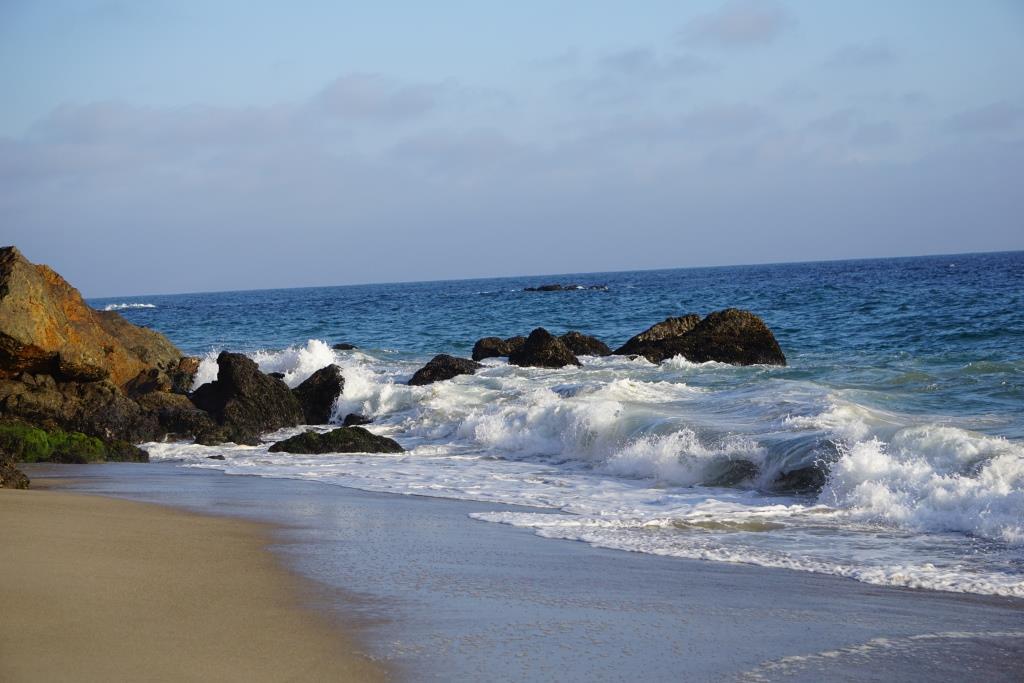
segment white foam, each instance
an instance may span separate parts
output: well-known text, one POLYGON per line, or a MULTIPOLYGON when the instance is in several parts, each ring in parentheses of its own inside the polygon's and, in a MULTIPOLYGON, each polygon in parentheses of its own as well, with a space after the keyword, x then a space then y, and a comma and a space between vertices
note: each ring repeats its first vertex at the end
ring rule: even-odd
POLYGON ((156 305, 148 303, 114 303, 106 305, 103 309, 105 311, 114 311, 132 309, 151 309, 156 308, 156 305))

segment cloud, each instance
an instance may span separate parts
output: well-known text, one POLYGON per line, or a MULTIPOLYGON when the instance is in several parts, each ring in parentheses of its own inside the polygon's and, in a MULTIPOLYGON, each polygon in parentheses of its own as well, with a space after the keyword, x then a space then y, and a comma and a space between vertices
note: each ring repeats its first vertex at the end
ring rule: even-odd
POLYGON ((951 117, 947 123, 952 129, 963 132, 999 132, 1012 130, 1024 120, 1024 107, 1007 101, 1000 101, 983 106, 966 110, 951 117))
POLYGON ((891 122, 886 121, 862 124, 856 129, 851 137, 851 142, 858 146, 871 147, 890 145, 896 142, 900 139, 900 131, 898 127, 891 122))
POLYGON ((846 69, 855 69, 887 66, 897 61, 897 56, 887 42, 879 38, 870 42, 857 43, 845 45, 837 50, 824 62, 829 68, 846 69))
POLYGON ((385 121, 405 120, 419 117, 427 113, 436 106, 441 86, 402 83, 376 74, 349 74, 340 77, 327 86, 318 96, 317 101, 324 111, 337 118, 385 121))
POLYGON ((606 74, 626 77, 632 79, 655 80, 696 75, 710 71, 713 67, 705 60, 693 55, 661 57, 652 50, 645 48, 632 48, 611 53, 602 58, 599 63, 599 68, 606 74))
POLYGON ((770 0, 739 0, 729 3, 714 12, 699 16, 690 21, 680 32, 680 40, 689 43, 703 43, 714 44, 726 47, 739 47, 766 44, 772 42, 788 29, 795 24, 795 18, 781 5, 770 0))

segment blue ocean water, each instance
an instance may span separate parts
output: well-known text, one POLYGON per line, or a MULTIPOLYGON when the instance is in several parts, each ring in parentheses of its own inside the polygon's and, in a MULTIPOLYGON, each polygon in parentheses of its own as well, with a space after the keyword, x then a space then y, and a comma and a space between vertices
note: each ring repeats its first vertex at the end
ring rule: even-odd
POLYGON ((189 444, 152 444, 153 456, 242 473, 309 478, 364 488, 553 507, 562 514, 482 513, 478 518, 534 528, 539 534, 628 550, 821 571, 877 583, 1024 596, 1024 252, 908 258, 114 298, 89 302, 167 334, 182 350, 205 357, 200 381, 212 379, 218 349, 246 351, 268 371, 282 371, 291 385, 330 361, 343 365, 346 382, 335 416, 358 410, 374 418, 376 428, 409 448, 408 456, 281 457, 262 448, 222 447, 225 463, 210 463, 208 448, 189 444), (525 334, 538 325, 558 334, 573 329, 598 336, 613 347, 666 316, 709 312, 731 306, 755 311, 772 328, 790 363, 784 368, 692 364, 677 358, 655 366, 643 360, 585 358, 581 369, 549 370, 513 368, 494 358, 477 375, 423 388, 403 385, 413 371, 437 352, 468 356, 476 338, 525 334), (797 495, 772 486, 782 473, 812 464, 828 471, 822 489, 797 495), (523 288, 552 282, 607 286, 607 290, 527 292, 523 288), (331 343, 356 343, 358 351, 332 351, 331 343))

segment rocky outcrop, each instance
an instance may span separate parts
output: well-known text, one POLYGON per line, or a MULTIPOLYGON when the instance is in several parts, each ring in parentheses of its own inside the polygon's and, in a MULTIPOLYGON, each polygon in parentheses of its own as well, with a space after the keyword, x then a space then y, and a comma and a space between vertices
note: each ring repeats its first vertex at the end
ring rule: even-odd
POLYGON ((612 353, 611 349, 603 342, 595 337, 583 334, 577 331, 571 331, 558 337, 569 349, 573 353, 577 355, 607 356, 612 353))
POLYGON ((59 429, 46 430, 19 422, 0 422, 0 451, 14 461, 31 463, 44 462, 69 463, 83 463, 109 461, 147 462, 148 458, 146 452, 124 441, 107 441, 78 432, 70 432, 59 429))
POLYGON ((155 368, 164 372, 177 371, 182 355, 164 336, 151 330, 134 326, 117 313, 97 311, 86 304, 79 292, 48 266, 31 264, 15 247, 0 248, 0 377, 13 378, 23 373, 50 375, 61 381, 90 382, 109 380, 114 386, 122 387, 141 373, 155 368))
POLYGON ((568 284, 553 283, 551 284, 546 284, 534 287, 527 287, 522 291, 533 292, 577 291, 589 290, 594 291, 608 291, 608 286, 603 284, 589 285, 584 285, 572 283, 568 284))
POLYGON ((715 361, 737 365, 765 364, 774 365, 786 365, 786 359, 772 332, 759 317, 747 310, 727 309, 709 314, 703 319, 691 314, 680 318, 670 318, 633 337, 614 353, 622 355, 638 354, 655 363, 679 355, 693 362, 715 361))
POLYGON ((218 357, 218 375, 215 381, 200 386, 190 397, 195 406, 207 412, 222 430, 197 436, 197 441, 208 443, 224 440, 253 445, 257 444, 261 433, 299 424, 304 418, 301 406, 286 384, 281 380, 262 373, 255 362, 243 354, 223 352, 218 357))
POLYGON ((439 354, 432 359, 422 368, 417 371, 408 382, 409 385, 418 386, 430 384, 438 381, 447 380, 459 375, 468 374, 474 374, 482 365, 475 361, 443 354, 439 354))
POLYGON ((477 361, 492 357, 507 357, 513 352, 521 348, 526 341, 526 337, 520 336, 516 336, 504 339, 498 337, 486 337, 479 340, 475 343, 472 353, 472 360, 477 361))
POLYGON ((0 488, 19 489, 28 489, 30 486, 30 481, 28 477, 16 467, 14 458, 0 450, 0 488))
POLYGON ((399 453, 405 450, 394 440, 376 435, 361 427, 360 426, 342 427, 326 433, 318 433, 314 431, 308 431, 272 445, 268 451, 302 454, 341 453, 399 453))
POLYGON ((331 364, 317 371, 296 387, 292 391, 300 406, 304 417, 304 423, 313 425, 326 424, 330 421, 335 400, 342 393, 344 386, 344 380, 341 369, 337 364, 331 364))
POLYGON ((372 423, 372 419, 364 415, 356 413, 348 413, 343 420, 343 426, 347 427, 352 426, 358 426, 372 423))
POLYGON ((530 333, 523 345, 509 355, 509 363, 513 365, 552 368, 560 368, 569 365, 580 365, 579 361, 570 349, 558 338, 553 336, 545 328, 537 328, 530 333))

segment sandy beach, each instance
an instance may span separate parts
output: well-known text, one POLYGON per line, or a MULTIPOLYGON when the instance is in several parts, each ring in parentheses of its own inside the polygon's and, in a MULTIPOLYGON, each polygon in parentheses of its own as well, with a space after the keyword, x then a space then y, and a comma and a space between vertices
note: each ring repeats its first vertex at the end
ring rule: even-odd
POLYGON ((0 562, 0 680, 7 681, 210 681, 369 681, 385 679, 383 669, 357 652, 355 642, 322 615, 302 607, 304 586, 299 578, 286 571, 266 549, 268 527, 259 523, 199 515, 142 503, 54 491, 1 491, 0 496, 0 546, 3 558, 0 562))

